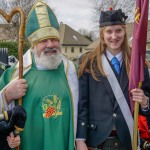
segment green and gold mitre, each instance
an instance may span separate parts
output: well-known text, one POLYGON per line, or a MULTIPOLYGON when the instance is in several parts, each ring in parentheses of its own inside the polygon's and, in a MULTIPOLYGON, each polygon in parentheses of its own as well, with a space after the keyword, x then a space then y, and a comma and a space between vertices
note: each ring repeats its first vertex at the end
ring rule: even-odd
POLYGON ((59 40, 59 24, 57 19, 51 8, 45 3, 39 0, 40 1, 36 2, 30 11, 26 21, 26 24, 25 35, 32 46, 33 47, 39 42, 42 40, 50 38, 54 38, 59 40))

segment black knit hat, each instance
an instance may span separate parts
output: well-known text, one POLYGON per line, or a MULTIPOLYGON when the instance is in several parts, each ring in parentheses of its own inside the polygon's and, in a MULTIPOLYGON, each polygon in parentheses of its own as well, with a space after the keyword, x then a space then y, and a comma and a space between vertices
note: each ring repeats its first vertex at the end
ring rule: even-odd
POLYGON ((119 10, 111 10, 105 11, 101 11, 100 19, 99 24, 100 22, 100 27, 102 27, 112 25, 123 25, 125 24, 125 20, 129 17, 124 15, 126 14, 124 13, 123 13, 121 9, 117 9, 119 10))

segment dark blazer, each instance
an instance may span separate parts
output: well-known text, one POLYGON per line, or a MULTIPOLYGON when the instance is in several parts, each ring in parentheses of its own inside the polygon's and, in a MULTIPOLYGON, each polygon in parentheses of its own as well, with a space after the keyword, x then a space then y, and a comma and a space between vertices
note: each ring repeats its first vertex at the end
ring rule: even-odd
MULTIPOLYGON (((84 73, 82 77, 79 78, 79 94, 78 115, 77 137, 78 138, 86 139, 86 144, 89 146, 95 147, 105 141, 110 134, 113 128, 115 127, 119 138, 122 143, 126 148, 128 150, 132 150, 131 145, 131 140, 129 131, 126 123, 122 113, 118 104, 116 100, 110 85, 107 79, 100 74, 99 73, 99 77, 98 77, 100 81, 96 81, 92 76, 90 73, 84 73)), ((122 65, 120 76, 114 71, 118 80, 125 97, 130 108, 129 96, 128 87, 128 79, 124 63, 122 65)), ((150 83, 147 70, 145 70, 145 80, 143 84, 143 91, 144 89, 146 95, 149 97, 150 87, 150 83)), ((149 111, 143 112, 140 109, 140 113, 147 115, 149 114, 149 111)))

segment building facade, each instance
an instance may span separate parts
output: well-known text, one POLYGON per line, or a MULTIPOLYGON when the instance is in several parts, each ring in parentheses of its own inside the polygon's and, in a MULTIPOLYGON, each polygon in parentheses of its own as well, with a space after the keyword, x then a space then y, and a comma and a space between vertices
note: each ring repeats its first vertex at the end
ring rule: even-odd
POLYGON ((63 54, 67 55, 70 58, 77 58, 79 57, 84 53, 88 51, 84 49, 88 46, 88 45, 92 43, 91 41, 86 38, 78 32, 73 29, 67 25, 62 23, 60 25, 60 41, 62 46, 62 50, 63 54))

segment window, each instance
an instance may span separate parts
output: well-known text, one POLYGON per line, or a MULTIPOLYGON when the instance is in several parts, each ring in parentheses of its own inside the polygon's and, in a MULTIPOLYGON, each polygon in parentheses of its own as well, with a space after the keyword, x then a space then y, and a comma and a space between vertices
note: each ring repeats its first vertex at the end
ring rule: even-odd
POLYGON ((81 46, 79 52, 82 53, 82 48, 81 46))
POLYGON ((74 47, 71 47, 71 53, 74 53, 74 47))
POLYGON ((65 53, 67 53, 67 47, 65 47, 65 53))

